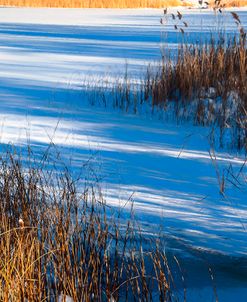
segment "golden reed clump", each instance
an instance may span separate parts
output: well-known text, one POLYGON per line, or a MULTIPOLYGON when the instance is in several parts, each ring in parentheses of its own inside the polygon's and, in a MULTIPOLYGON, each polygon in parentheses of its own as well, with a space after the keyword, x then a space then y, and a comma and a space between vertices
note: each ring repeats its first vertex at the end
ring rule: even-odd
MULTIPOLYGON (((73 8, 160 8, 167 7, 186 6, 190 6, 192 5, 190 0, 129 0, 0 0, 0 5, 9 6, 34 7, 50 7, 73 8)), ((247 6, 247 0, 225 0, 220 2, 223 3, 225 7, 236 7, 247 6)), ((210 6, 214 6, 215 1, 208 1, 210 6)))
POLYGON ((171 293, 172 278, 165 253, 159 241, 146 238, 137 231, 132 213, 128 213, 130 218, 124 217, 124 227, 120 227, 120 221, 109 213, 104 201, 91 186, 82 190, 80 186, 70 176, 67 169, 58 173, 56 168, 45 160, 43 165, 39 163, 35 165, 35 160, 31 160, 30 165, 24 168, 20 159, 10 151, 6 153, 0 161, 0 301, 10 301, 14 302, 27 301, 32 302, 49 301, 53 302, 65 300, 65 297, 74 302, 81 301, 89 302, 94 301, 131 301, 135 298, 139 301, 151 301, 155 295, 160 301, 173 301, 171 293), (47 171, 44 167, 52 166, 51 170, 47 171), (143 247, 142 242, 147 243, 143 247))
POLYGON ((179 0, 120 0, 0 0, 0 5, 13 6, 41 7, 50 7, 73 8, 148 8, 158 8, 170 6, 179 6, 183 5, 183 2, 179 0))

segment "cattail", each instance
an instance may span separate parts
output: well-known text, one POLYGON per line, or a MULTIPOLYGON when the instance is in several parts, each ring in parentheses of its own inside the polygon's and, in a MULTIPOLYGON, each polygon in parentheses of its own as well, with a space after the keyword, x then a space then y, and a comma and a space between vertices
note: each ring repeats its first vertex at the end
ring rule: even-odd
POLYGON ((177 15, 180 21, 182 18, 182 14, 178 11, 177 10, 177 15))
POLYGON ((232 17, 237 21, 237 23, 241 24, 240 18, 239 17, 237 13, 233 12, 231 12, 232 17))

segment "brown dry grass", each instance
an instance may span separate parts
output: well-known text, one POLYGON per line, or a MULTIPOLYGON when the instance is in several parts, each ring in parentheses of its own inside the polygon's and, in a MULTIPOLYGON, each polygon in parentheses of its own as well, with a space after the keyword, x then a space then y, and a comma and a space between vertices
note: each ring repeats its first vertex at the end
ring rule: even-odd
POLYGON ((33 160, 28 164, 30 168, 24 169, 19 158, 11 153, 7 153, 0 161, 0 247, 1 254, 0 261, 0 301, 10 301, 14 302, 27 301, 58 301, 59 297, 69 296, 75 301, 152 301, 153 295, 161 301, 171 301, 171 273, 168 266, 166 256, 156 241, 151 243, 152 249, 145 250, 142 244, 145 238, 137 231, 132 217, 126 222, 125 228, 121 228, 119 221, 106 213, 109 209, 102 198, 98 196, 91 186, 79 193, 79 188, 66 170, 62 172, 57 172, 53 165, 50 171, 42 169, 43 165, 50 165, 46 161, 34 164, 33 160))
POLYGON ((157 8, 174 6, 183 5, 183 3, 179 0, 121 0, 0 0, 0 5, 12 6, 43 7, 51 7, 74 8, 148 8, 146 7, 153 8, 157 8))
POLYGON ((136 113, 142 111, 142 107, 146 104, 152 108, 150 111, 164 111, 166 117, 174 119, 178 122, 189 121, 199 125, 215 127, 220 132, 217 136, 217 140, 220 146, 247 150, 247 59, 246 34, 243 28, 239 26, 239 36, 228 38, 221 34, 204 44, 190 44, 182 43, 178 46, 177 53, 165 53, 161 65, 149 67, 145 78, 139 83, 129 80, 127 75, 123 81, 116 81, 114 87, 103 87, 103 89, 95 88, 98 92, 89 96, 92 104, 98 103, 104 106, 111 105, 124 111, 136 113))
MULTIPOLYGON (((164 56, 160 71, 152 78, 149 74, 145 85, 146 95, 146 99, 151 99, 152 106, 159 106, 167 110, 175 109, 175 114, 178 121, 182 119, 193 119, 195 124, 204 125, 214 125, 220 128, 220 145, 223 146, 225 132, 227 132, 227 136, 231 136, 231 147, 247 150, 247 60, 246 33, 237 14, 232 12, 233 19, 238 24, 239 35, 228 38, 223 34, 219 33, 218 37, 212 38, 207 43, 201 44, 181 44, 178 48, 177 54, 175 59, 164 56)), ((185 35, 182 30, 181 35, 185 35)))
MULTIPOLYGON (((153 110, 159 108, 166 111, 168 116, 175 116, 177 122, 188 120, 200 125, 215 126, 220 133, 217 140, 221 147, 225 145, 224 141, 227 136, 227 147, 247 150, 247 61, 246 32, 237 13, 231 12, 233 20, 237 25, 238 34, 230 37, 219 29, 218 35, 212 36, 210 40, 194 44, 186 44, 186 34, 187 23, 183 21, 183 26, 179 25, 183 20, 182 13, 172 14, 175 29, 183 40, 178 46, 177 51, 171 54, 165 50, 167 45, 164 45, 163 59, 158 69, 154 68, 153 72, 149 67, 146 77, 140 85, 129 82, 127 75, 124 82, 117 82, 112 91, 113 95, 109 97, 105 91, 101 92, 101 98, 105 106, 107 99, 113 99, 113 107, 118 107, 126 111, 132 110, 136 114, 144 103, 151 104, 153 110), (178 18, 180 23, 176 23, 178 18)), ((161 20, 161 25, 165 28, 167 13, 161 20)), ((221 13, 221 7, 217 6, 215 13, 221 13)))
MULTIPOLYGON (((31 7, 50 7, 73 8, 159 8, 181 6, 191 6, 190 1, 172 0, 110 0, 51 0, 0 0, 0 5, 8 6, 31 7)), ((225 0, 220 3, 226 7, 242 7, 247 6, 247 0, 225 0)), ((215 1, 208 1, 211 6, 215 6, 215 1)))

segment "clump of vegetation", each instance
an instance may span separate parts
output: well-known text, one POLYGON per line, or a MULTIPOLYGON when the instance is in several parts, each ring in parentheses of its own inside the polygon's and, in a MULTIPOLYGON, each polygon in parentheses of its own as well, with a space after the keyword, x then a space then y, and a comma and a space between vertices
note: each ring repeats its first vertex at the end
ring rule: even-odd
POLYGON ((162 301, 172 301, 172 277, 165 253, 157 241, 152 243, 152 249, 145 250, 145 240, 141 233, 136 231, 133 219, 128 220, 125 227, 121 228, 120 222, 109 215, 107 206, 103 198, 96 194, 93 188, 89 186, 80 192, 76 184, 67 171, 61 172, 48 171, 38 165, 34 165, 27 169, 22 167, 21 159, 9 152, 0 160, 0 248, 1 252, 0 263, 0 301, 65 301, 68 297, 74 301, 153 301, 154 297, 162 301))
MULTIPOLYGON (((67 0, 0 0, 0 5, 12 6, 31 7, 50 7, 73 8, 161 8, 165 7, 186 6, 191 6, 191 1, 177 0, 129 0, 67 0)), ((247 5, 247 0, 226 0, 221 2, 224 7, 239 7, 247 5)), ((205 1, 204 3, 208 4, 210 6, 215 6, 215 1, 205 1)), ((201 4, 204 2, 200 0, 201 4)))
POLYGON ((0 0, 0 5, 15 6, 38 7, 50 7, 73 8, 148 8, 159 8, 169 6, 178 6, 184 5, 182 1, 178 0, 133 0, 91 0, 0 0))
MULTIPOLYGON (((173 106, 177 119, 193 119, 196 124, 203 125, 214 125, 219 126, 222 145, 224 129, 230 129, 233 138, 232 143, 234 147, 247 149, 247 60, 246 33, 237 14, 232 12, 232 16, 238 28, 239 34, 233 37, 229 37, 220 31, 217 37, 212 36, 210 40, 203 43, 199 43, 189 44, 183 43, 178 46, 177 52, 173 58, 164 55, 160 69, 157 74, 153 77, 149 75, 145 85, 147 99, 151 98, 152 105, 171 109, 171 105, 173 106)), ((176 30, 180 31, 181 35, 185 35, 185 29, 176 24, 174 26, 176 30)), ((183 16, 178 12, 177 16, 173 15, 173 19, 179 18, 181 24, 183 16)), ((182 22, 185 28, 189 26, 186 22, 182 22)), ((221 13, 221 6, 219 10, 221 13)))
MULTIPOLYGON (((238 34, 234 36, 228 36, 219 30, 218 35, 212 35, 209 41, 205 41, 198 43, 186 43, 186 31, 189 24, 183 20, 183 16, 178 10, 177 14, 172 13, 169 17, 173 22, 174 29, 182 36, 182 41, 175 50, 169 53, 169 49, 163 51, 161 64, 153 68, 149 67, 145 79, 138 82, 130 81, 127 75, 122 81, 117 81, 113 88, 101 90, 98 99, 106 105, 108 99, 113 99, 113 107, 119 107, 123 110, 137 113, 144 104, 150 104, 152 109, 159 108, 169 116, 175 117, 178 122, 191 121, 196 125, 213 126, 219 130, 219 143, 223 148, 225 136, 228 136, 228 147, 247 150, 247 60, 246 33, 236 12, 231 13, 238 29, 238 34)), ((164 17, 159 21, 164 28, 168 19, 167 10, 164 10, 164 17)), ((218 4, 214 8, 220 12, 223 7, 218 4)))
MULTIPOLYGON (((0 5, 12 6, 33 7, 50 7, 73 8, 161 8, 165 7, 186 6, 191 6, 192 2, 189 0, 183 1, 185 0, 0 0, 0 5)), ((199 0, 199 5, 206 5, 210 7, 215 7, 216 3, 220 8, 227 7, 239 7, 247 5, 247 0, 229 0, 219 1, 221 0, 205 1, 199 0)))

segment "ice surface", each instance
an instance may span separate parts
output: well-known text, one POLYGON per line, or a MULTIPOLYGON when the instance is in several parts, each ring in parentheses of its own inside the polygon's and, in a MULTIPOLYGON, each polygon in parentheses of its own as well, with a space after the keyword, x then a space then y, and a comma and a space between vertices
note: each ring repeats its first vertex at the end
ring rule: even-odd
MULTIPOLYGON (((168 246, 177 246, 181 252, 192 253, 198 251, 228 255, 232 257, 246 257, 247 253, 247 198, 246 185, 241 179, 237 189, 234 177, 240 170, 244 161, 244 156, 233 152, 229 153, 224 150, 217 152, 217 170, 226 176, 226 185, 225 196, 220 195, 216 169, 209 154, 210 146, 208 140, 209 129, 186 124, 181 125, 160 121, 156 117, 136 116, 115 111, 111 108, 90 107, 83 99, 80 89, 81 83, 89 78, 96 83, 100 77, 112 79, 123 76, 127 63, 129 76, 135 78, 145 71, 146 65, 160 59, 162 45, 172 49, 181 37, 174 29, 171 23, 162 29, 159 23, 162 11, 158 10, 102 10, 32 9, 0 8, 0 111, 1 133, 0 137, 2 148, 9 143, 23 146, 30 143, 36 151, 44 151, 52 140, 65 163, 69 164, 73 173, 79 172, 84 162, 93 157, 93 167, 100 178, 101 185, 107 201, 114 209, 125 204, 127 199, 132 195, 136 215, 147 233, 163 228, 168 237, 168 246)), ((196 40, 209 35, 220 27, 226 28, 228 33, 236 32, 236 26, 227 11, 224 19, 214 16, 211 10, 182 10, 184 18, 189 25, 190 40, 196 40)), ((247 11, 239 8, 238 13, 245 27, 247 23, 247 11)), ((123 209, 128 210, 129 204, 123 209)))

